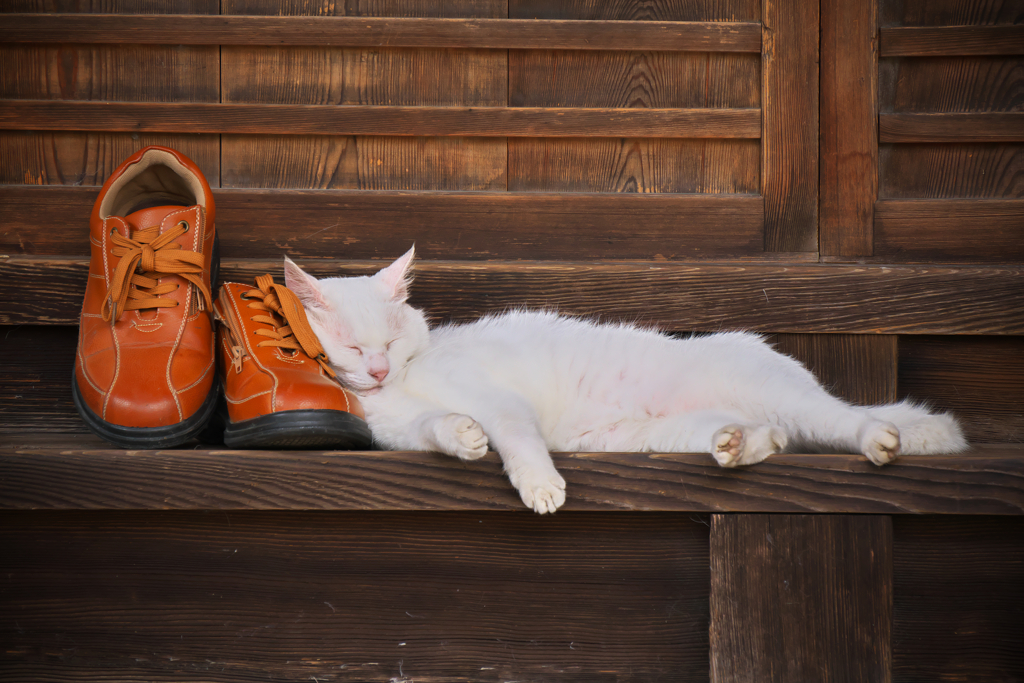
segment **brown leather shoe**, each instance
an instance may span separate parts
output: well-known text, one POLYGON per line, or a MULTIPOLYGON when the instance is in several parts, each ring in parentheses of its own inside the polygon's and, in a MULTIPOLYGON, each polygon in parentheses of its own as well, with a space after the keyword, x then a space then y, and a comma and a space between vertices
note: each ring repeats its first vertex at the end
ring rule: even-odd
POLYGON ((224 444, 234 448, 310 448, 361 449, 371 447, 371 437, 359 400, 336 381, 323 350, 296 295, 284 286, 275 284, 270 274, 256 277, 256 287, 235 283, 224 283, 213 306, 218 323, 217 340, 219 363, 226 401, 226 415, 221 415, 224 431, 224 444))
POLYGON ((91 263, 82 312, 73 386, 75 404, 88 427, 104 439, 124 448, 164 448, 187 442, 202 430, 216 409, 219 386, 215 381, 211 291, 217 266, 214 201, 209 186, 196 165, 181 153, 163 147, 147 147, 128 158, 108 179, 100 191, 90 218, 91 263))

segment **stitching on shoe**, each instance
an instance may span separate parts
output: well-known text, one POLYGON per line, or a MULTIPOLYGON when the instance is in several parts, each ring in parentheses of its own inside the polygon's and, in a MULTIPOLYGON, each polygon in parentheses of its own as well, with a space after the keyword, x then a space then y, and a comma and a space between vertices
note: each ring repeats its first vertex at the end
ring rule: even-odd
POLYGON ((105 396, 106 393, 96 385, 90 377, 85 364, 84 358, 81 353, 81 347, 79 346, 77 353, 80 367, 82 371, 82 375, 90 386, 102 396, 105 396))
POLYGON ((255 394, 247 398, 239 400, 234 400, 228 397, 226 397, 227 402, 235 405, 239 405, 254 399, 271 393, 271 390, 267 390, 256 394, 255 394))
POLYGON ((207 375, 212 367, 215 365, 215 360, 211 360, 210 364, 207 367, 199 378, 194 382, 178 391, 179 394, 186 392, 200 384, 207 375))
MULTIPOLYGON (((233 295, 229 298, 245 339, 242 340, 249 352, 250 356, 259 368, 271 376, 273 380, 274 384, 271 390, 271 410, 276 412, 276 393, 279 382, 277 376, 260 362, 255 353, 254 349, 251 345, 248 332, 245 327, 242 315, 238 308, 236 295, 233 295)), ((244 287, 246 285, 239 285, 244 287)))

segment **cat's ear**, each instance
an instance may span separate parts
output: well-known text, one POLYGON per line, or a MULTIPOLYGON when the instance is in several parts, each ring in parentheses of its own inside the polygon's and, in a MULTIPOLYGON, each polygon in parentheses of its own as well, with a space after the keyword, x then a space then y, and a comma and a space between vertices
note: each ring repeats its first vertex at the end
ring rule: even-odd
POLYGON ((415 245, 409 251, 386 268, 377 273, 376 277, 380 278, 387 294, 392 300, 403 302, 407 300, 412 279, 411 268, 415 253, 415 245))
POLYGON ((325 309, 330 308, 324 296, 318 280, 304 271, 285 255, 284 264, 285 285, 300 299, 304 307, 325 309))

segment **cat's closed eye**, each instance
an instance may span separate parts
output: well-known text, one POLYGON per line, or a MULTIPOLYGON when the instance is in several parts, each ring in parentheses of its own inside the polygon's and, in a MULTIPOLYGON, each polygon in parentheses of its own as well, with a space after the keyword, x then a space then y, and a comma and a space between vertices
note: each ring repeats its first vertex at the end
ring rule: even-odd
POLYGON ((363 352, 361 348, 357 346, 349 346, 348 349, 355 352, 361 356, 363 352))

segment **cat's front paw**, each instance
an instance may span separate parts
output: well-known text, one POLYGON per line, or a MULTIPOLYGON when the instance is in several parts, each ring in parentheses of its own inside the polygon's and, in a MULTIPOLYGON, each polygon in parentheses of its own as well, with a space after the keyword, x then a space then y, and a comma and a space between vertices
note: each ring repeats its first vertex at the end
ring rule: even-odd
POLYGON ((724 467, 732 467, 755 464, 764 460, 770 455, 780 452, 787 446, 788 438, 784 431, 777 427, 770 425, 751 426, 732 424, 719 429, 713 437, 712 454, 718 463, 724 467))
POLYGON ((901 445, 900 432, 896 426, 887 422, 878 422, 865 430, 861 438, 861 450, 875 465, 884 465, 896 459, 901 445))
POLYGON ((524 503, 539 514, 553 513, 564 504, 566 496, 565 491, 566 485, 565 481, 553 468, 550 473, 536 472, 527 473, 520 476, 515 484, 524 503))
POLYGON ((441 419, 435 427, 435 435, 441 451, 464 460, 474 460, 484 456, 488 450, 488 439, 481 425, 468 415, 452 413, 441 419))

